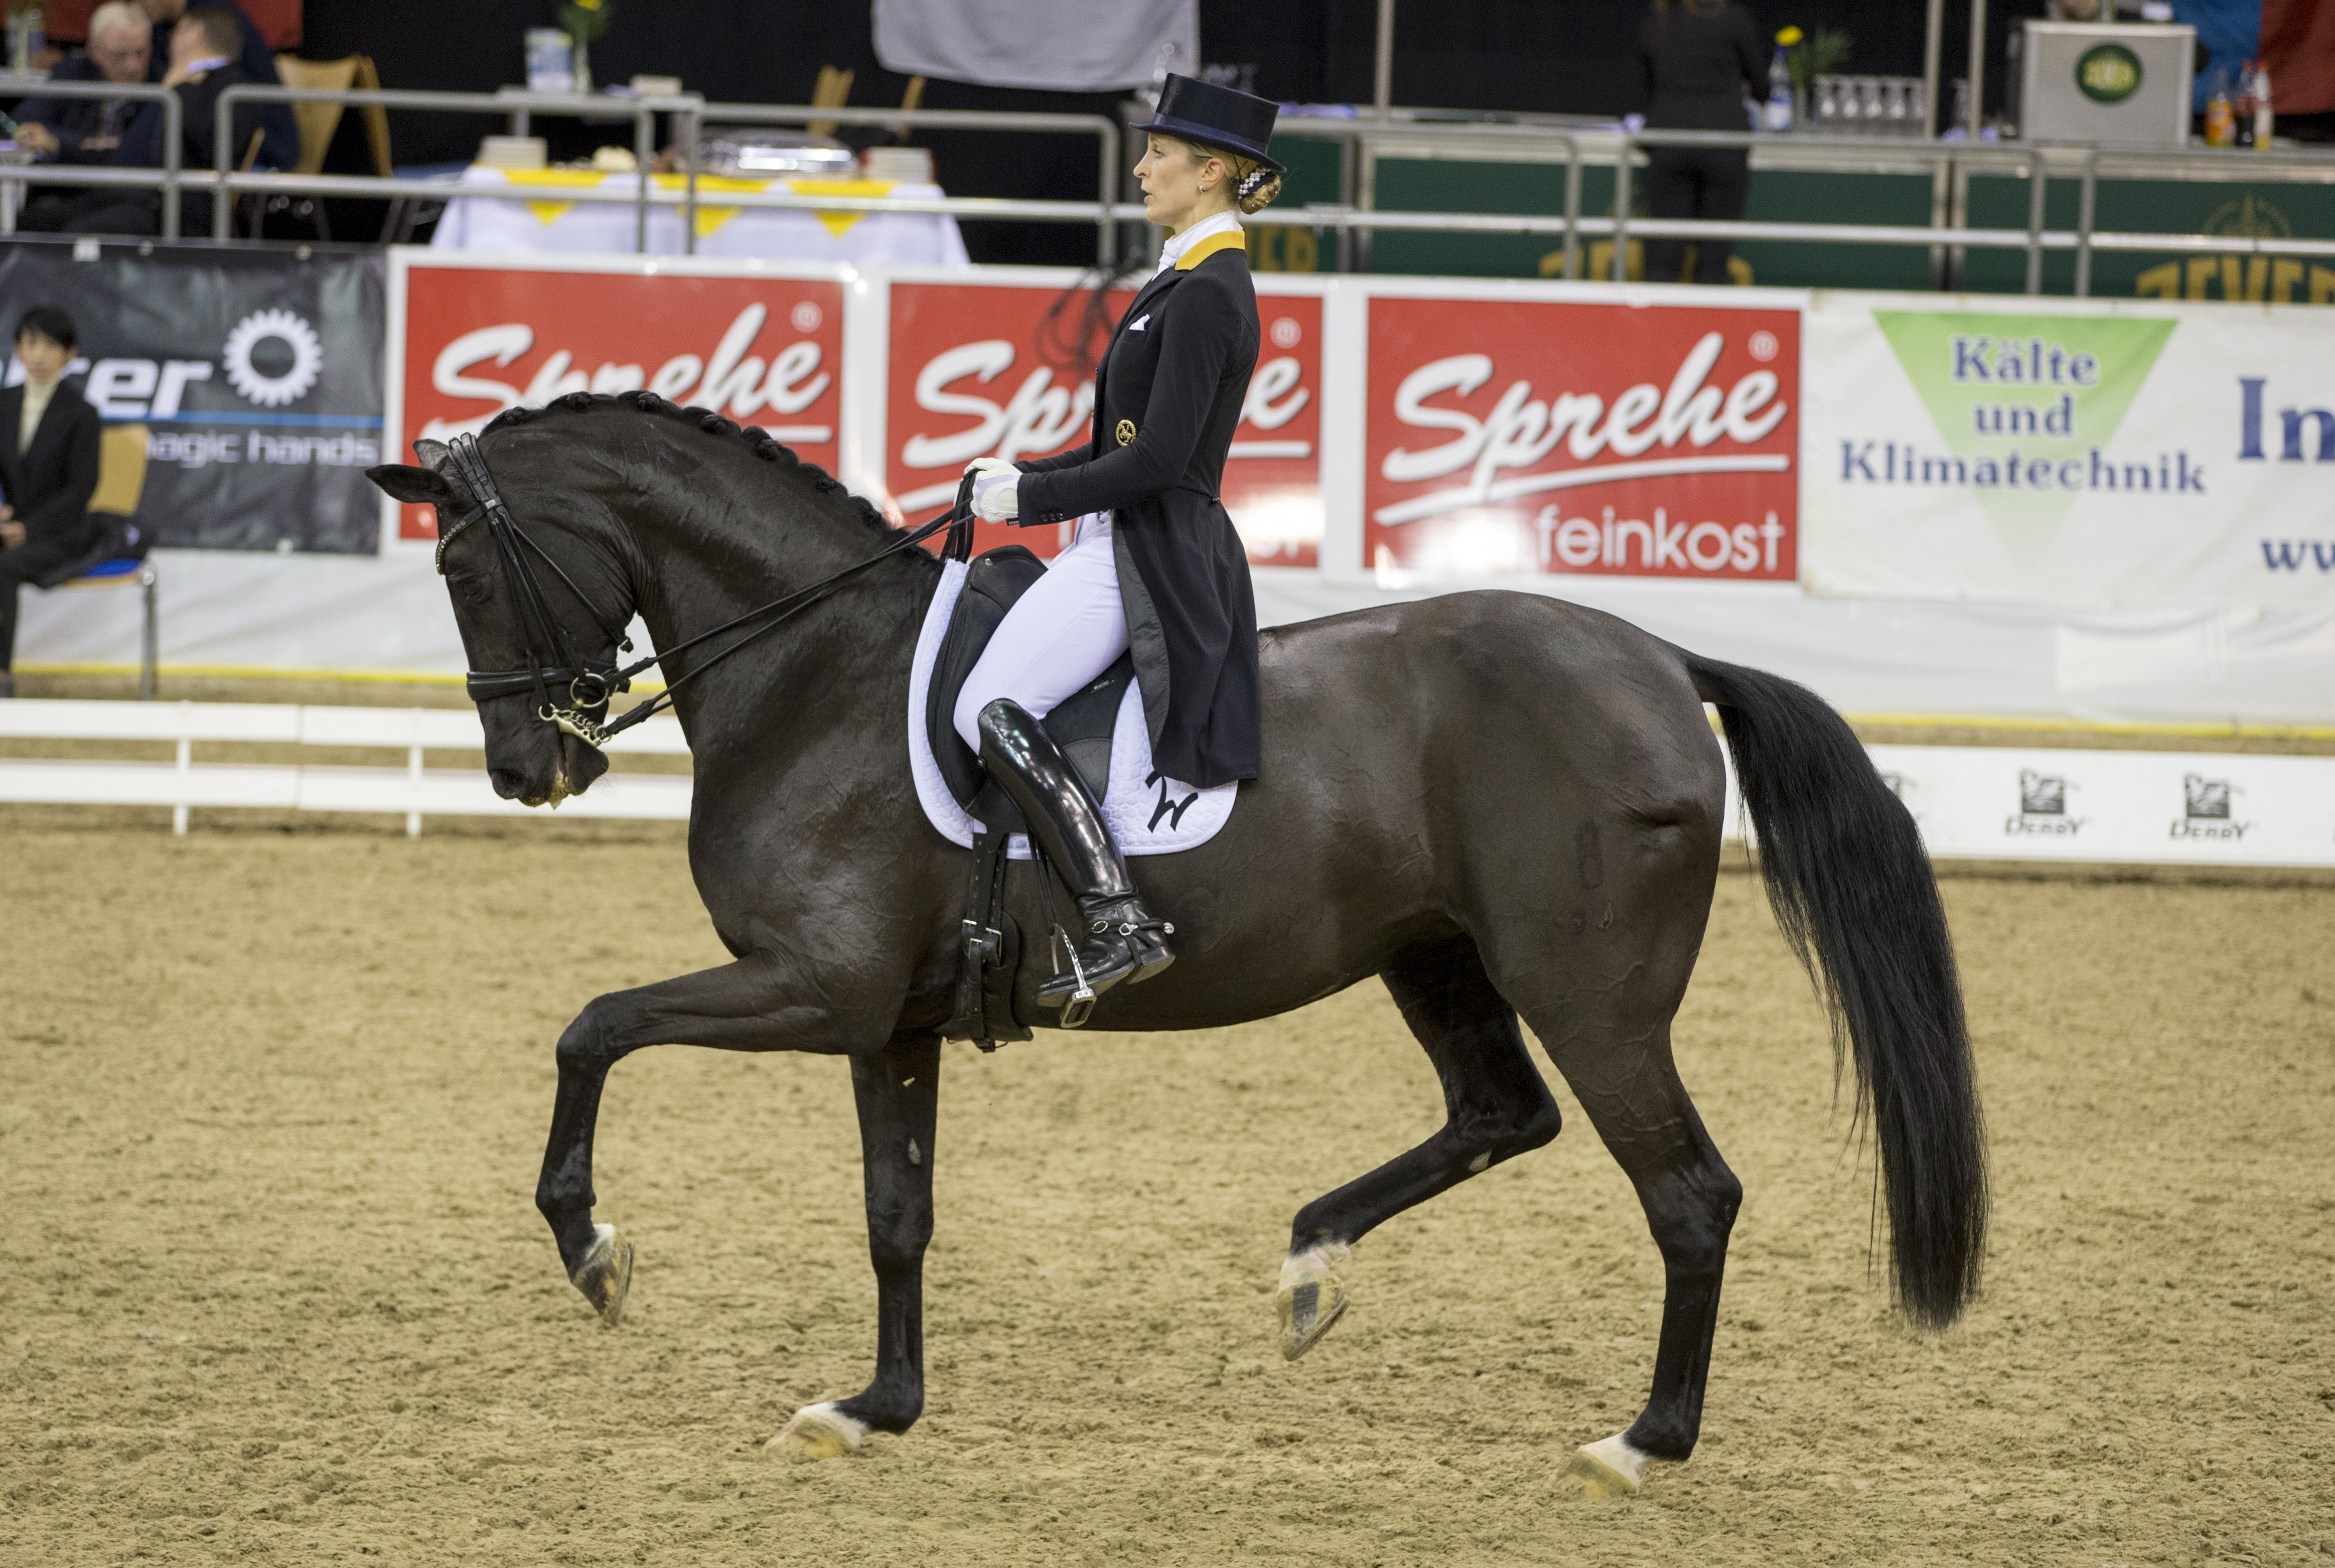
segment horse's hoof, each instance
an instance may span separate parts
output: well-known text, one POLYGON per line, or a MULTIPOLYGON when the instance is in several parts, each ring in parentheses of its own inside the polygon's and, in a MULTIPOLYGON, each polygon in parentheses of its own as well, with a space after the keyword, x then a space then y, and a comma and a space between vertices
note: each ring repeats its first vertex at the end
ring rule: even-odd
POLYGON ((1286 1360, 1295 1360, 1320 1341, 1345 1312, 1351 1300, 1333 1271, 1350 1253, 1351 1248, 1340 1244, 1323 1243, 1286 1259, 1275 1302, 1282 1332, 1282 1353, 1286 1360))
POLYGON ((595 1225, 595 1240, 582 1263, 569 1277, 598 1313, 606 1326, 613 1329, 620 1323, 634 1269, 634 1246, 612 1224, 595 1225))
POLYGON ((821 1403, 800 1408, 779 1435, 766 1445, 772 1451, 790 1457, 807 1460, 829 1459, 857 1452, 865 1443, 870 1428, 829 1403, 821 1403))
POLYGON ((1619 1435, 1577 1449, 1558 1479, 1560 1487, 1576 1497, 1592 1498, 1633 1495, 1642 1489, 1643 1470, 1651 1457, 1636 1451, 1619 1435))

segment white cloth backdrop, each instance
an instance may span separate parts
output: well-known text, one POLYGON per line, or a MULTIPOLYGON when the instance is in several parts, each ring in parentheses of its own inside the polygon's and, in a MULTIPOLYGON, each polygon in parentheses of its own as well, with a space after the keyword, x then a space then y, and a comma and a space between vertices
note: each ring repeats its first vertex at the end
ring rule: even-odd
MULTIPOLYGON (((944 214, 863 213, 724 207, 718 184, 701 183, 697 256, 832 263, 962 266, 969 259, 955 219, 944 214)), ((637 213, 631 203, 564 201, 560 187, 518 185, 525 199, 451 198, 431 240, 432 248, 470 252, 635 253, 637 213)), ((660 205, 649 208, 648 255, 684 255, 683 208, 660 205)), ((463 176, 464 188, 501 191, 513 187, 502 170, 473 165, 463 176)), ((880 193, 905 198, 939 198, 944 193, 937 184, 910 183, 880 187, 880 193)), ((597 182, 599 188, 630 194, 637 189, 635 175, 611 172, 597 182)))
POLYGON ((874 0, 873 37, 876 56, 887 70, 992 86, 1098 92, 1148 85, 1159 64, 1182 74, 1196 74, 1200 63, 1197 0, 874 0))

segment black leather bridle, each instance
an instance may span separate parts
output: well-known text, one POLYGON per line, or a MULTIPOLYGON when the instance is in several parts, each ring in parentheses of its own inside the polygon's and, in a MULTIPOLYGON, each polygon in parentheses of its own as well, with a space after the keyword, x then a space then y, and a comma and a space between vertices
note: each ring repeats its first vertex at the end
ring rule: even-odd
POLYGON ((961 484, 956 505, 940 518, 904 534, 872 557, 666 649, 620 667, 613 655, 633 650, 620 625, 613 628, 559 563, 521 528, 500 496, 475 436, 465 433, 448 444, 453 469, 472 495, 474 505, 441 535, 436 552, 437 570, 444 576, 446 548, 465 528, 483 518, 518 603, 525 667, 512 671, 468 671, 465 687, 474 702, 531 692, 537 718, 596 748, 672 704, 679 687, 830 594, 847 579, 947 529, 947 555, 961 561, 969 554, 972 539, 971 475, 961 484), (693 647, 732 631, 739 636, 670 682, 664 692, 607 723, 599 719, 613 694, 628 690, 632 677, 693 647), (554 612, 529 557, 544 562, 588 615, 612 651, 608 659, 595 662, 579 652, 566 623, 554 612), (555 704, 551 692, 565 686, 568 705, 555 704))

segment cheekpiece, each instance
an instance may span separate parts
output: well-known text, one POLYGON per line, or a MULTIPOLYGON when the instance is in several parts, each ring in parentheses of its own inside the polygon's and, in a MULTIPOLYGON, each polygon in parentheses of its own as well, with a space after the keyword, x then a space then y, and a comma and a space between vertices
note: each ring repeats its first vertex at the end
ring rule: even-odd
POLYGON ((1285 172, 1285 167, 1266 150, 1277 119, 1278 106, 1274 102, 1226 87, 1168 73, 1153 119, 1131 127, 1135 131, 1153 131, 1242 154, 1276 173, 1285 172))

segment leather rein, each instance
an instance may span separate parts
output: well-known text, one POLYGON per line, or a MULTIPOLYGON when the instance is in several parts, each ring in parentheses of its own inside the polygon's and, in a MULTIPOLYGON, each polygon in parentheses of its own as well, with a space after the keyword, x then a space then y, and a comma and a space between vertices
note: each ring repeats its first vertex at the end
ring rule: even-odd
POLYGON ((475 498, 473 506, 440 536, 436 552, 436 567, 442 577, 447 547, 466 528, 482 518, 518 603, 524 669, 467 672, 466 689, 473 702, 531 692, 537 718, 596 748, 673 704, 678 688, 834 592, 850 577, 947 529, 949 558, 964 559, 972 545, 971 476, 960 487, 957 504, 940 518, 904 534, 875 555, 666 649, 619 667, 614 656, 596 663, 579 652, 566 623, 554 613, 530 557, 544 563, 585 610, 615 653, 630 653, 635 645, 619 626, 612 627, 560 564, 521 528, 500 496, 475 436, 465 433, 448 444, 453 469, 475 498), (703 643, 734 631, 736 638, 668 683, 664 692, 611 721, 602 721, 612 695, 629 689, 632 677, 703 643), (568 705, 559 707, 551 693, 564 685, 568 705))

